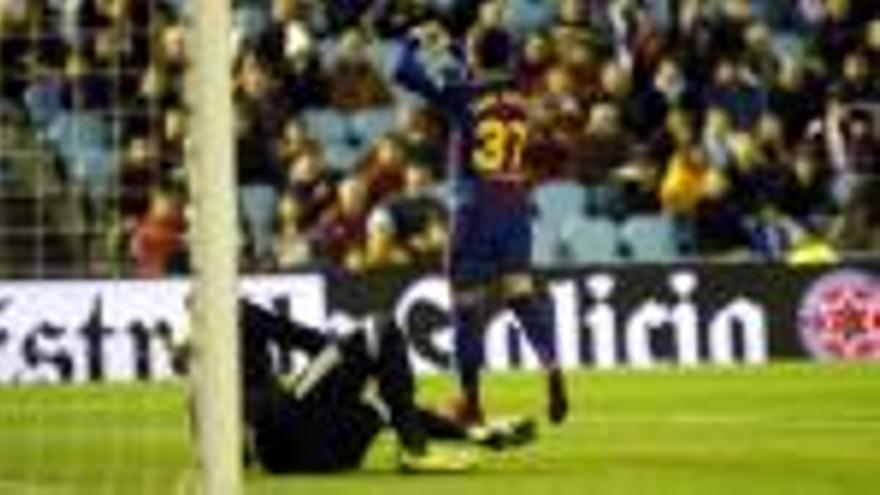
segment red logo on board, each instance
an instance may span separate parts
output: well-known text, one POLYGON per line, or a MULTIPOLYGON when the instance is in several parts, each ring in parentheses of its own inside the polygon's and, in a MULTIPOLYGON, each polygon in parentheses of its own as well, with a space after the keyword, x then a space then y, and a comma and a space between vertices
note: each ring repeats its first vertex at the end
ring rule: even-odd
POLYGON ((801 336, 808 351, 817 358, 829 360, 863 360, 880 359, 880 281, 872 275, 857 270, 843 270, 824 276, 811 285, 801 303, 798 316, 801 336))

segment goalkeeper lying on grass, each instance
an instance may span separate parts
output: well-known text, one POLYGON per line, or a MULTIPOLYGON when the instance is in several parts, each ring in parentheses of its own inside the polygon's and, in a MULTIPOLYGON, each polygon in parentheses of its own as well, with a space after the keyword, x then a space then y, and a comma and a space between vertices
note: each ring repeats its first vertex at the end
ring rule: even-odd
POLYGON ((528 419, 488 422, 481 426, 465 427, 450 419, 417 406, 414 401, 414 378, 407 355, 405 337, 393 323, 387 321, 338 339, 332 338, 247 302, 240 304, 240 324, 243 383, 243 409, 248 441, 247 452, 271 473, 330 472, 356 468, 360 465, 369 447, 386 424, 393 429, 398 439, 400 469, 410 472, 464 471, 473 467, 475 460, 468 449, 438 449, 433 439, 473 444, 496 450, 522 445, 534 439, 534 422, 528 419), (273 369, 270 348, 275 345, 283 351, 298 350, 309 355, 309 364, 288 387, 273 369), (367 393, 371 382, 377 384, 378 396, 370 398, 367 393))

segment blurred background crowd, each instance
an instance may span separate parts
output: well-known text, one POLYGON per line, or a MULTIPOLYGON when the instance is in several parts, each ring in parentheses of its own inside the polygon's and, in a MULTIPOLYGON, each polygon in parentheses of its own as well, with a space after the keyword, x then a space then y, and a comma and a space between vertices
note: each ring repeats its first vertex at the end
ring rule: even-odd
MULTIPOLYGON (((436 20, 458 40, 485 26, 505 25, 518 36, 520 55, 516 76, 529 99, 534 117, 526 159, 535 176, 534 259, 540 267, 629 260, 663 262, 684 259, 818 261, 880 249, 880 1, 858 0, 233 0, 237 163, 242 235, 242 266, 249 271, 281 271, 306 266, 342 266, 354 270, 440 262, 447 238, 448 187, 445 181, 447 124, 441 111, 397 87, 392 78, 403 38, 414 26, 436 20)), ((156 276, 187 271, 185 133, 186 0, 0 0, 0 273, 9 276, 156 276)))

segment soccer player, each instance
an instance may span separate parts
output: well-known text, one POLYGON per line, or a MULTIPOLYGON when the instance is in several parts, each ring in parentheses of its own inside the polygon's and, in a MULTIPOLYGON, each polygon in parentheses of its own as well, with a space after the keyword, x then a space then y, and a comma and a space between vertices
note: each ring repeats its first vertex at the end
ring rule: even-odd
POLYGON ((529 172, 523 162, 529 119, 526 103, 513 78, 515 44, 510 34, 499 28, 487 28, 471 33, 464 49, 452 43, 438 23, 417 26, 405 44, 394 78, 403 86, 420 95, 446 113, 452 129, 450 160, 455 199, 452 215, 451 247, 447 265, 453 289, 456 363, 462 394, 457 413, 460 419, 469 423, 479 423, 484 416, 480 396, 480 371, 484 357, 480 312, 490 289, 499 288, 506 302, 524 326, 525 333, 547 373, 548 381, 547 413, 551 422, 562 422, 568 413, 567 396, 555 349, 555 325, 552 303, 544 293, 537 291, 529 270, 531 246, 529 172))
POLYGON ((467 470, 474 465, 474 458, 463 450, 438 449, 430 444, 431 439, 466 442, 496 450, 522 445, 534 440, 534 423, 526 419, 500 421, 481 428, 463 428, 458 423, 415 405, 413 375, 406 352, 407 346, 403 334, 388 320, 372 329, 365 328, 342 338, 333 338, 243 300, 240 306, 240 345, 243 380, 243 410, 247 435, 246 457, 254 456, 267 471, 274 473, 313 473, 342 471, 358 467, 369 447, 382 429, 390 424, 398 437, 400 469, 411 472, 453 472, 467 470), (309 356, 309 363, 291 384, 286 384, 273 367, 272 350, 284 352, 298 350, 309 356), (371 398, 368 388, 374 381, 379 395, 371 398))

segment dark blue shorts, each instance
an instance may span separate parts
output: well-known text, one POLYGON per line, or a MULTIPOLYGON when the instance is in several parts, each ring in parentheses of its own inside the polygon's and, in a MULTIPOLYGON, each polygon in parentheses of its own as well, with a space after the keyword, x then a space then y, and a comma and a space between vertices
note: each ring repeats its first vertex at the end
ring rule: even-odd
POLYGON ((532 236, 529 205, 508 202, 498 203, 485 198, 481 200, 472 200, 457 205, 453 212, 453 223, 448 271, 451 278, 458 283, 480 283, 487 282, 499 276, 528 270, 530 264, 532 236))

